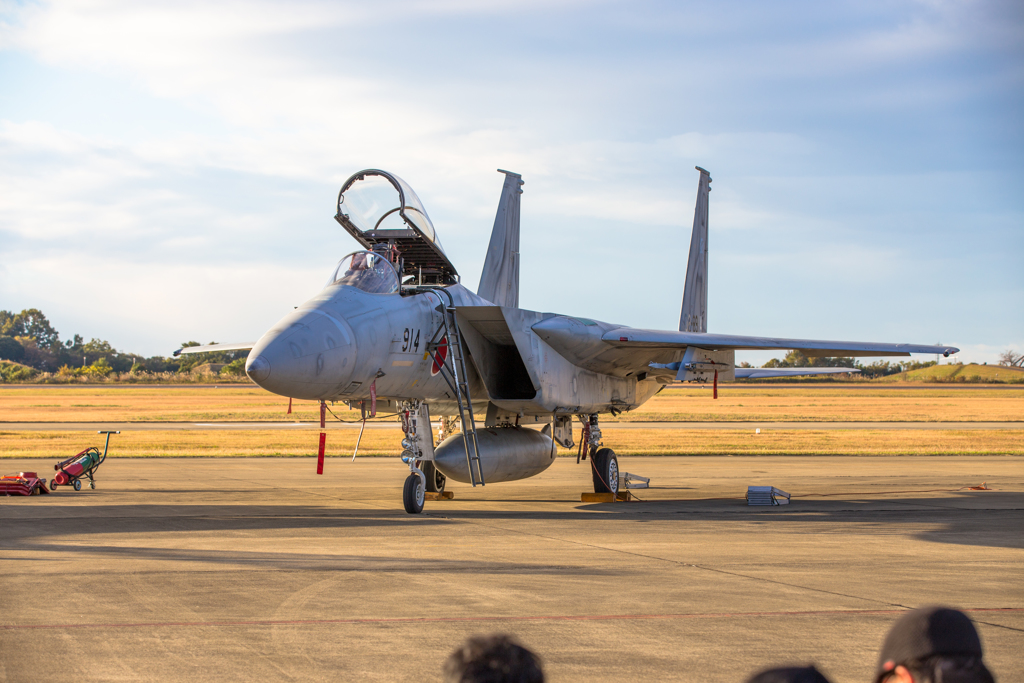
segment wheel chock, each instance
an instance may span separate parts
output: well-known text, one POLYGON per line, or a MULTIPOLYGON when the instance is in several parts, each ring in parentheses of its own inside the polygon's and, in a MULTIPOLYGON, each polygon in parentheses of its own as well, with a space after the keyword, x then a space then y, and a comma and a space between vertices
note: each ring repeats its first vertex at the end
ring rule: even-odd
POLYGON ((424 499, 433 501, 442 500, 450 500, 454 498, 454 493, 450 491, 445 491, 441 492, 424 492, 424 499))
POLYGON ((583 492, 581 495, 581 502, 588 503, 600 503, 623 502, 629 502, 635 499, 629 491, 620 491, 616 494, 608 493, 601 493, 583 492))

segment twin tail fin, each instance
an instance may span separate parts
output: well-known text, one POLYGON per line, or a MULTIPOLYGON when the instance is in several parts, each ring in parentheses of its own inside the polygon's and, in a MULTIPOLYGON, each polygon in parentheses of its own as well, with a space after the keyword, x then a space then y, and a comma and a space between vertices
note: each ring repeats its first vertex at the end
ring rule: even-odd
POLYGON ((708 259, 708 206, 711 178, 708 171, 699 167, 695 167, 700 173, 684 290, 678 331, 707 333, 707 281, 708 259))

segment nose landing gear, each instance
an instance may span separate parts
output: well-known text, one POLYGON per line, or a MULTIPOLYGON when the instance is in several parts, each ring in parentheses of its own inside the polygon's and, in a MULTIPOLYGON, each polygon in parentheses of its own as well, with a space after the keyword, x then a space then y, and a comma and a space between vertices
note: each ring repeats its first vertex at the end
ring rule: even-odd
POLYGON ((403 490, 403 503, 407 513, 418 514, 422 511, 427 491, 436 492, 444 491, 445 476, 437 471, 432 461, 434 448, 428 405, 418 401, 411 401, 404 404, 401 412, 403 429, 405 437, 402 441, 403 450, 402 459, 409 467, 411 472, 405 482, 403 490))

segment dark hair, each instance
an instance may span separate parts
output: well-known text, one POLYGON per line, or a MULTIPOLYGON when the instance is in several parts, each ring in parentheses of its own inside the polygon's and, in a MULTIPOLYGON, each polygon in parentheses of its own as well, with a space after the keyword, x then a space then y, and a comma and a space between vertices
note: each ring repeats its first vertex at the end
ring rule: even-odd
POLYGON ((916 660, 900 663, 910 671, 913 676, 915 683, 994 683, 994 678, 980 657, 937 655, 921 660, 916 660))
POLYGON ((830 683, 828 679, 812 665, 801 667, 781 667, 764 670, 748 679, 746 683, 830 683))
POLYGON ((471 637, 450 654, 444 665, 443 671, 445 683, 544 683, 544 676, 539 657, 518 643, 510 636, 502 634, 493 635, 471 637))

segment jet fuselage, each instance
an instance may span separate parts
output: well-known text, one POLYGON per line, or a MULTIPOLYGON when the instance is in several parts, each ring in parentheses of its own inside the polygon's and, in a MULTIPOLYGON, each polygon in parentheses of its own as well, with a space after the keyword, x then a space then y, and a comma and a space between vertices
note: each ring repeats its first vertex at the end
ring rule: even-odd
MULTIPOLYGON (((367 292, 353 286, 332 284, 280 320, 251 348, 245 371, 260 386, 272 392, 298 399, 340 401, 368 404, 373 382, 378 402, 426 401, 435 415, 457 415, 454 393, 428 350, 428 342, 441 340, 442 313, 438 310, 445 294, 429 289, 404 294, 367 292)), ((539 322, 563 316, 495 306, 458 284, 445 288, 460 314, 460 327, 468 356, 466 364, 474 402, 489 400, 488 423, 519 417, 632 409, 649 399, 664 385, 632 376, 618 377, 588 370, 569 362, 530 328, 539 322)), ((433 349, 435 354, 446 355, 446 349, 433 349)))

